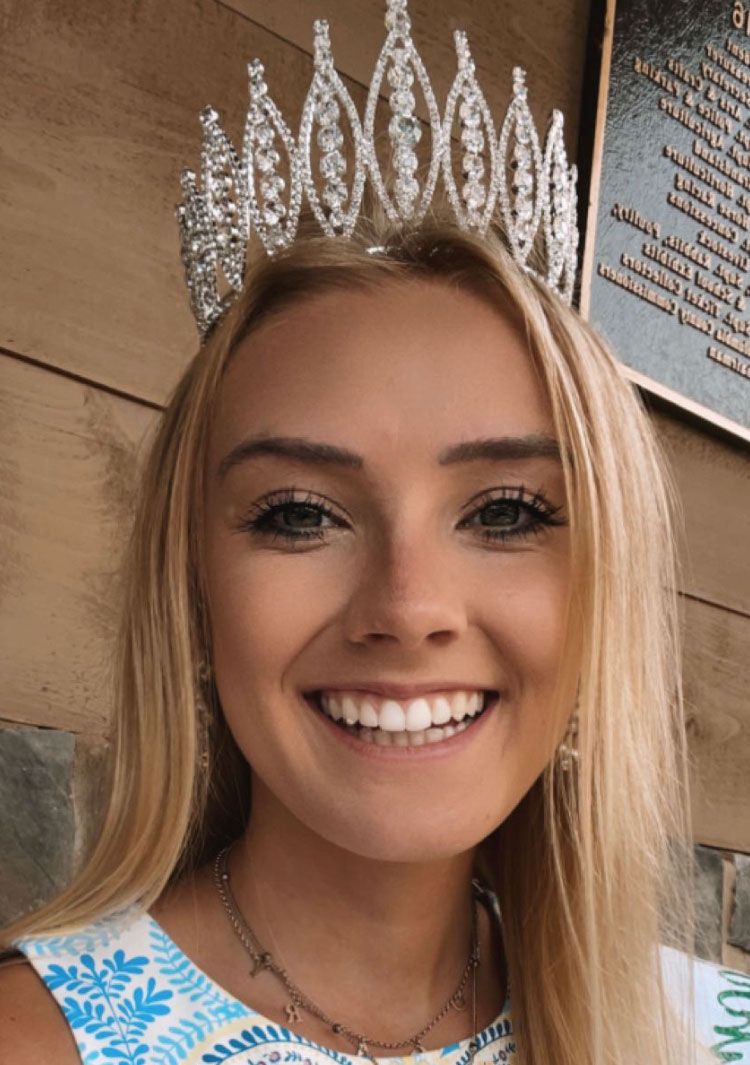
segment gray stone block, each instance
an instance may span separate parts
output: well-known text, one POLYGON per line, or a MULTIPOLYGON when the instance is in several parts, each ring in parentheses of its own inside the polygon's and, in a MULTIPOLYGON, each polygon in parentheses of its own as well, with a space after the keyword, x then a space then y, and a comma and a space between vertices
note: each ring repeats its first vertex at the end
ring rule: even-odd
POLYGON ((39 905, 65 886, 73 870, 75 838, 75 818, 72 794, 75 742, 73 734, 56 730, 0 727, 0 915, 1 925, 39 905))
POLYGON ((694 849, 695 857, 695 878, 694 882, 696 917, 696 927, 695 950, 698 957, 721 963, 722 947, 723 870, 722 856, 720 852, 698 844, 694 849))
POLYGON ((729 944, 750 952, 750 856, 735 853, 736 884, 728 938, 729 944))

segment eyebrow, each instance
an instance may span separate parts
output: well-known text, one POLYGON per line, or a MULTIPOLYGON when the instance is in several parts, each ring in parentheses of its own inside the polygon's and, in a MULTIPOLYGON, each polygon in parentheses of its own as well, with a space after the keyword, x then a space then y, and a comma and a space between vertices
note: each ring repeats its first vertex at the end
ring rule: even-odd
MULTIPOLYGON (((363 456, 346 448, 301 437, 260 435, 241 440, 221 461, 216 472, 220 480, 232 468, 257 456, 274 456, 313 466, 331 466, 362 470, 366 465, 363 456)), ((441 451, 436 459, 441 466, 478 461, 497 461, 542 458, 551 458, 561 462, 560 448, 556 439, 546 434, 531 434, 523 436, 512 436, 481 438, 452 445, 441 451)))

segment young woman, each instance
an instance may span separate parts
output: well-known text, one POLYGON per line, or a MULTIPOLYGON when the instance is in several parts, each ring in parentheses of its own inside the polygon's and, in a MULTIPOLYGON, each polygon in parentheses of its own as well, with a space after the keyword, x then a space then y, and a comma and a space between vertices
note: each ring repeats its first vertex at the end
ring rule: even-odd
POLYGON ((19 1065, 116 1061, 129 1063, 326 1061, 522 1062, 528 1065, 675 1065, 716 1059, 694 1042, 726 1046, 726 1060, 742 1061, 742 977, 701 964, 695 989, 677 966, 690 955, 689 848, 674 592, 676 581, 668 482, 647 416, 602 340, 554 292, 520 270, 495 233, 479 238, 437 213, 411 229, 363 219, 348 241, 302 233, 284 253, 254 255, 242 294, 202 346, 172 396, 146 462, 126 572, 108 802, 97 847, 67 893, 5 932, 24 959, 0 969, 0 1059, 19 1065))
POLYGON ((67 891, 2 934, 17 956, 0 971, 0 1059, 16 1065, 250 1063, 470 1065, 693 1065, 715 1059, 750 1061, 749 979, 704 964, 692 972, 691 858, 676 612, 671 488, 649 421, 605 344, 569 305, 574 274, 573 174, 565 162, 559 114, 552 121, 541 162, 518 68, 511 107, 491 157, 489 198, 482 183, 484 134, 494 139, 463 34, 456 33, 459 71, 441 120, 411 40, 405 0, 387 0, 387 36, 361 125, 332 63, 326 23, 315 24, 315 74, 289 167, 291 190, 286 206, 274 137, 290 148, 257 60, 249 66, 251 99, 242 169, 210 108, 204 110, 203 192, 185 172, 180 219, 191 302, 205 340, 170 399, 145 465, 124 579, 107 801, 97 845, 67 891), (391 86, 389 123, 400 213, 388 208, 378 176, 373 118, 385 81, 391 86), (426 97, 433 143, 427 184, 433 213, 417 210, 415 79, 426 97), (460 196, 447 168, 451 122, 460 114, 464 183, 460 196), (324 189, 320 199, 294 166, 309 155, 314 123, 324 189), (355 132, 355 180, 345 186, 341 112, 355 132), (536 226, 550 255, 547 271, 529 272, 536 226), (221 306, 211 280, 217 261, 236 298, 221 306), (376 185, 372 205, 358 208, 365 168, 376 185), (442 166, 449 207, 431 197, 442 166), (257 170, 263 210, 246 208, 257 170), (497 184, 500 167, 513 171, 513 193, 497 184), (497 194, 503 227, 485 225, 497 194), (311 214, 292 226, 304 190, 311 214), (264 244, 242 240, 248 217, 264 244))

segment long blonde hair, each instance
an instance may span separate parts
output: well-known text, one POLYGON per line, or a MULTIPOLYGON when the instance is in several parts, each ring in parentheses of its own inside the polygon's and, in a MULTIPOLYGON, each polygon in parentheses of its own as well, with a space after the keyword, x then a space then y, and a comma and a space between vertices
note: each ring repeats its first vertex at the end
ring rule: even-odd
POLYGON ((666 941, 692 955, 691 857, 676 598, 678 583, 674 543, 675 493, 641 400, 596 332, 542 284, 517 269, 499 233, 471 236, 436 211, 417 227, 392 227, 380 216, 361 220, 351 240, 332 240, 303 229, 293 246, 270 259, 261 250, 249 256, 245 288, 198 351, 174 391, 147 454, 122 581, 122 615, 115 661, 114 717, 105 811, 97 844, 66 892, 5 930, 4 941, 45 933, 64 933, 134 903, 149 908, 170 882, 204 862, 222 841, 238 836, 248 816, 249 774, 225 726, 213 686, 205 695, 206 714, 196 697, 196 664, 210 651, 201 558, 203 472, 207 439, 222 374, 237 344, 265 317, 320 292, 426 279, 468 290, 517 320, 549 401, 562 450, 570 523, 573 601, 565 662, 578 681, 580 759, 573 773, 559 773, 554 759, 505 822, 483 842, 479 854, 499 894, 520 1060, 527 1065, 685 1065, 695 1059, 690 993, 683 1004, 684 1030, 670 1010, 661 981, 657 944, 666 941))

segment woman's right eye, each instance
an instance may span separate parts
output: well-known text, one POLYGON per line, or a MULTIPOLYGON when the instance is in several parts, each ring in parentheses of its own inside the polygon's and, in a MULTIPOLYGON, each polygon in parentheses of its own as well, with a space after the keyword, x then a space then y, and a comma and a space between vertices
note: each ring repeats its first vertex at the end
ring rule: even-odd
POLYGON ((244 520, 240 526, 241 530, 247 531, 254 535, 291 540, 325 540, 324 526, 310 524, 310 518, 327 517, 333 519, 336 525, 340 525, 331 511, 322 505, 293 500, 270 505, 266 500, 254 508, 255 516, 244 520))

